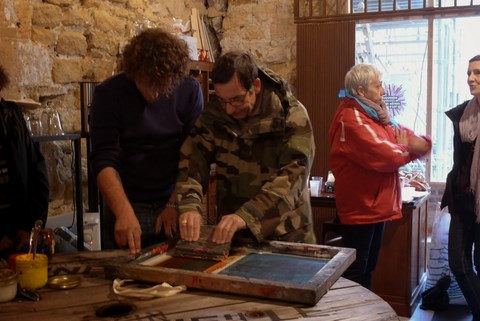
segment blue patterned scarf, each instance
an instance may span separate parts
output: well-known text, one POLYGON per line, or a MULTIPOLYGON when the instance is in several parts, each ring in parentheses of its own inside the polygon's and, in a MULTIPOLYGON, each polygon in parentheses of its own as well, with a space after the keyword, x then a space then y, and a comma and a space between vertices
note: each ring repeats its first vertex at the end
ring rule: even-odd
POLYGON ((341 89, 338 95, 339 98, 343 98, 347 97, 350 98, 355 99, 358 103, 365 111, 368 115, 378 121, 384 125, 392 124, 394 126, 398 128, 399 126, 395 120, 391 118, 388 112, 388 108, 386 106, 383 101, 380 105, 366 98, 349 94, 346 89, 341 89))

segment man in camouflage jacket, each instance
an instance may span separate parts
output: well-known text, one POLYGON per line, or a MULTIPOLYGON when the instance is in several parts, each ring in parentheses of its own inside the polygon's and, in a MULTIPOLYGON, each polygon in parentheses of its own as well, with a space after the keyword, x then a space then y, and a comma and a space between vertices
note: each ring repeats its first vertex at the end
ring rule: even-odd
POLYGON ((229 52, 218 59, 212 72, 212 79, 216 94, 195 124, 194 128, 182 147, 177 185, 180 232, 181 238, 190 241, 198 240, 202 221, 202 199, 207 190, 210 176, 210 164, 216 163, 216 225, 212 240, 217 243, 231 242, 233 236, 251 239, 252 241, 277 240, 296 242, 315 243, 312 220, 308 182, 315 149, 311 123, 305 107, 293 96, 284 80, 269 70, 260 70, 249 53, 241 52, 229 52))

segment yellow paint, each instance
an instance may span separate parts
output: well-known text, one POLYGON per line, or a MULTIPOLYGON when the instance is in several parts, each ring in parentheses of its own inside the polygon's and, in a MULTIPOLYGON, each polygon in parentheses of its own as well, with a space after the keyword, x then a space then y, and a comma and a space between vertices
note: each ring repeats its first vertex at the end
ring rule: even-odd
POLYGON ((35 289, 43 287, 47 284, 48 276, 48 259, 46 255, 42 254, 36 254, 34 261, 33 254, 21 254, 23 255, 18 255, 15 259, 17 277, 19 286, 21 288, 35 289))

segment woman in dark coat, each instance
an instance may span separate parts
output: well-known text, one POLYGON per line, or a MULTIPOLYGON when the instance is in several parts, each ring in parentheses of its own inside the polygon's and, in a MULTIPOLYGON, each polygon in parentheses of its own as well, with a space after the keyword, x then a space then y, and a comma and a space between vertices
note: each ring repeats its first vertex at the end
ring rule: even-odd
POLYGON ((446 187, 442 200, 442 208, 448 205, 451 216, 451 221, 449 231, 448 255, 450 268, 473 314, 473 321, 480 321, 480 190, 480 141, 477 136, 480 132, 480 54, 470 59, 467 74, 467 81, 473 98, 446 112, 447 116, 452 120, 454 131, 454 162, 452 170, 447 176, 446 187))

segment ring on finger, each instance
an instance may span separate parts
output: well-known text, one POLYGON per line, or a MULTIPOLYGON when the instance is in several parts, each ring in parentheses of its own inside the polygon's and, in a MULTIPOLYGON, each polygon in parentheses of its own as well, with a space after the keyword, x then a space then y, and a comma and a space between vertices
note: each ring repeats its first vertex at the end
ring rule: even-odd
POLYGON ((187 225, 187 220, 185 219, 184 218, 181 222, 182 225, 187 225))

